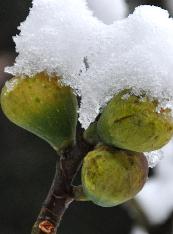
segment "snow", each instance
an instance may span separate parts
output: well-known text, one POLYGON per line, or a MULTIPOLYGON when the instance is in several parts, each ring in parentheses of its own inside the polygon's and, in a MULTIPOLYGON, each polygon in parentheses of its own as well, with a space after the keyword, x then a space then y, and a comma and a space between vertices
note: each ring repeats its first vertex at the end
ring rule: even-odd
POLYGON ((84 1, 80 0, 59 0, 61 1, 53 0, 48 1, 42 0, 33 0, 33 6, 27 19, 19 28, 21 32, 20 36, 16 36, 14 40, 16 44, 16 51, 20 54, 17 58, 15 66, 11 70, 12 73, 17 74, 26 74, 31 75, 41 71, 45 70, 51 73, 54 72, 65 76, 68 72, 70 77, 73 77, 73 73, 79 73, 84 56, 87 54, 88 45, 90 44, 90 40, 93 40, 92 36, 94 28, 97 28, 99 23, 92 17, 92 13, 88 10, 84 1), (89 20, 91 24, 87 24, 89 20))
POLYGON ((140 227, 136 226, 132 229, 131 234, 148 234, 148 232, 147 232, 140 227))
POLYGON ((88 6, 93 12, 95 16, 106 24, 111 24, 115 21, 124 18, 127 14, 127 6, 125 2, 125 0, 101 0, 103 1, 97 0, 87 0, 88 4, 88 6))
POLYGON ((147 159, 149 167, 153 168, 154 167, 163 159, 164 155, 164 148, 168 146, 167 145, 158 150, 149 152, 145 152, 145 155, 147 159))
MULTIPOLYGON (((14 90, 18 83, 19 83, 17 78, 9 81, 6 81, 5 85, 7 89, 7 92, 12 92, 10 91, 14 90)), ((6 92, 5 95, 7 94, 6 92)))
POLYGON ((23 75, 21 74, 33 75, 38 72, 45 70, 49 73, 55 73, 61 76, 64 83, 71 86, 81 98, 81 105, 79 111, 79 119, 83 127, 87 128, 91 122, 93 122, 101 110, 112 97, 112 96, 125 88, 132 88, 133 93, 139 94, 144 90, 149 97, 156 98, 160 101, 162 107, 168 106, 172 107, 173 95, 173 81, 172 77, 173 57, 173 20, 169 17, 168 12, 157 7, 151 6, 140 6, 128 18, 116 21, 112 24, 106 25, 93 15, 84 0, 34 0, 32 9, 25 22, 20 25, 21 34, 13 38, 16 44, 16 49, 19 54, 13 67, 5 69, 9 72, 15 75, 23 75))
POLYGON ((137 200, 140 204, 149 219, 152 224, 158 224, 164 222, 172 212, 173 208, 173 169, 172 171, 173 165, 173 141, 171 141, 168 145, 163 148, 163 150, 164 158, 160 162, 155 169, 156 171, 156 175, 148 180, 142 191, 138 194, 136 198, 137 200))

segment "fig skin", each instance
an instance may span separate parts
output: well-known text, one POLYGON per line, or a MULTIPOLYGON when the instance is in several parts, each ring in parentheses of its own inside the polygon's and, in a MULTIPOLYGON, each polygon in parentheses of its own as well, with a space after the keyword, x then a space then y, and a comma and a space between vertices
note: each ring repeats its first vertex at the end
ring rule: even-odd
POLYGON ((138 96, 131 94, 127 89, 114 96, 104 109, 98 122, 97 127, 97 131, 100 138, 104 143, 110 145, 120 148, 134 151, 139 152, 147 152, 151 151, 156 150, 164 146, 171 138, 173 134, 173 120, 170 109, 163 109, 159 112, 157 111, 158 107, 158 102, 155 100, 151 100, 144 95, 142 99, 138 96), (123 98, 124 95, 129 95, 129 98, 123 98))
POLYGON ((148 175, 148 163, 143 153, 139 153, 125 150, 117 149, 107 146, 98 146, 96 149, 88 153, 84 159, 82 170, 82 183, 84 192, 87 198, 97 205, 104 207, 110 207, 115 206, 124 202, 134 197, 143 187, 147 179, 148 175))
POLYGON ((15 77, 8 81, 2 90, 1 97, 1 103, 2 109, 4 113, 12 122, 21 127, 31 132, 45 140, 52 146, 55 150, 60 151, 74 144, 75 142, 76 129, 77 119, 77 100, 71 88, 60 84, 59 77, 55 76, 50 77, 45 73, 39 73, 32 77, 15 77))

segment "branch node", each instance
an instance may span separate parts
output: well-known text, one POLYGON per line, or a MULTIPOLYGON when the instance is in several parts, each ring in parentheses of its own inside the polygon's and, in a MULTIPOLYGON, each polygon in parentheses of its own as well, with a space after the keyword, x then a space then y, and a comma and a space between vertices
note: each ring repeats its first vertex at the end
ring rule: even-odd
POLYGON ((50 221, 46 220, 45 220, 43 221, 39 224, 39 229, 44 233, 49 234, 54 233, 55 229, 54 223, 53 225, 50 221))

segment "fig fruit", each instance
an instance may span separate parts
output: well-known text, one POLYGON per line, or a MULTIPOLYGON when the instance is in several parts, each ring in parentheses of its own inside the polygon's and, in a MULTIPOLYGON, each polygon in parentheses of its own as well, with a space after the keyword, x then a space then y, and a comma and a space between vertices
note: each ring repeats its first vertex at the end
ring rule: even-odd
POLYGON ((103 110, 103 111, 97 125, 97 131, 100 138, 104 143, 120 148, 126 149, 139 152, 146 152, 156 150, 160 148, 166 144, 171 138, 173 134, 173 120, 170 112, 171 112, 169 108, 158 110, 158 101, 154 100, 151 100, 144 95, 142 98, 133 94, 130 94, 129 91, 123 91, 113 97, 112 99, 103 110), (124 98, 127 94, 128 98, 124 98))
POLYGON ((31 132, 47 141, 55 150, 59 151, 69 146, 73 145, 75 141, 77 118, 77 100, 75 95, 70 87, 64 86, 60 83, 59 77, 54 76, 50 77, 45 73, 39 73, 32 77, 15 77, 8 81, 2 90, 1 97, 1 103, 2 109, 5 114, 12 122, 21 127, 31 132))
POLYGON ((134 197, 142 188, 146 181, 148 174, 148 164, 146 159, 143 153, 139 153, 125 150, 116 149, 111 147, 105 146, 99 146, 94 150, 88 153, 84 159, 82 170, 82 183, 84 192, 87 198, 97 205, 104 207, 110 207, 115 206, 124 202, 134 197))

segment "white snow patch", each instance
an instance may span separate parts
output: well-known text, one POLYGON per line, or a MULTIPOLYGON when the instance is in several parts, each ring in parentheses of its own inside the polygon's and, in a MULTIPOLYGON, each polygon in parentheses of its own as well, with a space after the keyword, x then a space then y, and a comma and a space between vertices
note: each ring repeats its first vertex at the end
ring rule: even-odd
POLYGON ((161 149, 149 152, 145 152, 145 155, 147 159, 149 167, 153 168, 154 167, 161 161, 159 160, 162 160, 164 156, 164 150, 162 147, 161 149))
MULTIPOLYGON (((6 81, 5 85, 7 89, 7 92, 9 92, 13 90, 14 90, 17 85, 19 80, 17 78, 9 81, 6 81)), ((5 94, 6 96, 6 93, 5 94)))
POLYGON ((173 20, 169 17, 168 12, 158 7, 150 6, 139 6, 132 15, 125 19, 117 21, 110 25, 106 25, 97 19, 88 8, 84 0, 34 0, 32 9, 25 22, 20 25, 21 34, 15 37, 16 49, 19 54, 13 67, 5 70, 16 75, 26 74, 31 75, 45 70, 50 73, 56 73, 62 76, 62 81, 66 84, 71 85, 82 98, 81 105, 79 112, 79 119, 83 127, 87 128, 91 122, 93 122, 98 114, 115 93, 126 88, 131 88, 135 94, 139 94, 143 89, 150 96, 156 98, 165 105, 165 100, 172 105, 173 97, 173 81, 172 77, 173 57, 173 20))

